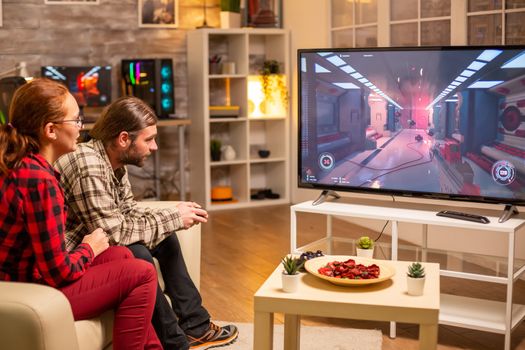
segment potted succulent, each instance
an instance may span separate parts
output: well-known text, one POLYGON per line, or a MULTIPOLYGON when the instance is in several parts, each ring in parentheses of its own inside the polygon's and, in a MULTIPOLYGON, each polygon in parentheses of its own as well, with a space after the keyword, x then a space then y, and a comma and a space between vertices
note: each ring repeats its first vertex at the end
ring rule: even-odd
POLYGON ((216 139, 212 139, 210 142, 210 146, 211 158, 212 161, 220 161, 221 157, 221 151, 222 145, 221 141, 216 139))
POLYGON ((423 294, 425 279, 425 270, 422 264, 418 262, 414 262, 408 266, 407 277, 407 294, 415 296, 419 296, 423 294))
POLYGON ((374 248, 374 242, 370 237, 366 236, 361 236, 356 242, 356 255, 360 257, 373 258, 374 248))
POLYGON ((284 292, 292 293, 297 291, 299 283, 299 270, 303 267, 304 261, 298 258, 288 255, 280 260, 284 268, 282 275, 282 287, 284 292))
POLYGON ((241 20, 240 7, 240 0, 220 0, 220 18, 221 28, 239 28, 241 20))

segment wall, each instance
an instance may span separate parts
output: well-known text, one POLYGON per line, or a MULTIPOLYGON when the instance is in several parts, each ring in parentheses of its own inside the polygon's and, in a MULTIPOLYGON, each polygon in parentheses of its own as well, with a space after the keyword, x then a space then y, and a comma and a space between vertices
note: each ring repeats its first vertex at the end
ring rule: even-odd
POLYGON ((290 141, 291 139, 291 194, 292 202, 296 203, 311 199, 318 193, 311 190, 302 190, 297 188, 297 147, 298 141, 297 137, 298 119, 297 73, 297 49, 304 48, 316 48, 329 47, 329 0, 283 0, 283 8, 284 28, 291 30, 291 80, 292 84, 291 99, 292 119, 290 141))
MULTIPOLYGON (((27 61, 28 71, 34 76, 40 76, 40 65, 111 65, 113 69, 113 98, 119 97, 120 60, 124 58, 153 58, 164 57, 173 59, 175 82, 176 114, 186 118, 187 111, 186 32, 202 24, 204 11, 200 0, 179 0, 179 29, 138 28, 138 0, 100 0, 100 5, 45 5, 43 0, 3 0, 3 25, 0 29, 0 72, 11 69, 20 61, 27 61)), ((175 128, 165 128, 161 131, 161 159, 174 161, 162 161, 163 187, 168 192, 173 191, 176 168, 177 137, 175 128)), ((208 25, 219 27, 219 0, 206 0, 208 25)), ((138 195, 152 187, 150 182, 134 181, 135 191, 138 195)), ((146 171, 130 170, 138 175, 146 177, 151 171, 151 167, 145 167, 146 171)), ((187 163, 186 172, 190 168, 187 163)))

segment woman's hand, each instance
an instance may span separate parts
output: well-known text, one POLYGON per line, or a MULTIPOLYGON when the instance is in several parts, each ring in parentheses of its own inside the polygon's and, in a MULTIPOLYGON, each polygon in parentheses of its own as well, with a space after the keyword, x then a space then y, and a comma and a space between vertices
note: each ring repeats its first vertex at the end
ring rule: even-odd
POLYGON ((104 231, 100 228, 98 228, 91 233, 83 237, 82 243, 86 243, 90 245, 95 255, 95 257, 104 251, 109 247, 109 243, 108 238, 104 231))

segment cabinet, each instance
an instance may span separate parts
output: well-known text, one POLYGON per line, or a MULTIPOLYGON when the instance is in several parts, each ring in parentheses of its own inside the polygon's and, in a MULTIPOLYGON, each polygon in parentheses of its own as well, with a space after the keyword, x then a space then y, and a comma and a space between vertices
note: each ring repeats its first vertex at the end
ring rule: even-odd
POLYGON ((193 123, 190 132, 191 198, 209 210, 289 203, 289 138, 290 108, 288 104, 289 68, 289 32, 282 29, 263 29, 243 28, 238 29, 201 29, 188 32, 187 40, 187 53, 189 101, 188 110, 193 123), (274 60, 279 63, 280 73, 270 85, 270 98, 263 97, 259 74, 264 62, 274 60), (212 161, 210 151, 210 140, 219 140, 222 144, 231 146, 235 152, 235 159, 224 159, 224 151, 221 160, 212 161), (212 188, 221 186, 231 187, 233 196, 231 201, 215 202, 211 199, 212 188), (252 199, 252 195, 268 189, 275 194, 279 194, 279 198, 252 199), (259 155, 259 150, 269 150, 269 156, 264 158, 259 155), (283 88, 283 95, 279 94, 279 87, 283 88))
POLYGON ((413 205, 401 203, 396 203, 396 207, 384 207, 377 205, 367 205, 327 202, 314 206, 311 201, 291 206, 291 252, 321 249, 329 254, 333 253, 334 246, 344 246, 347 254, 353 255, 353 250, 349 243, 353 242, 350 238, 332 236, 332 216, 350 217, 383 220, 390 220, 392 227, 391 260, 397 260, 401 248, 398 244, 398 222, 419 224, 423 226, 422 246, 418 248, 416 259, 426 261, 431 252, 427 247, 428 225, 475 230, 505 236, 500 240, 507 243, 506 252, 506 258, 491 257, 500 264, 507 267, 506 271, 502 271, 494 275, 479 274, 479 272, 450 270, 441 267, 440 274, 444 276, 506 285, 506 295, 505 302, 499 302, 475 298, 445 294, 441 294, 441 301, 439 321, 442 324, 496 333, 505 335, 505 350, 510 350, 511 331, 525 318, 525 305, 513 304, 513 283, 522 276, 525 271, 525 261, 515 258, 515 245, 517 232, 523 233, 525 220, 521 218, 512 218, 503 223, 498 223, 498 217, 487 215, 491 223, 483 224, 436 216, 436 211, 421 209, 422 205, 413 205), (297 243, 297 212, 323 214, 327 216, 327 230, 326 237, 298 248, 297 243))

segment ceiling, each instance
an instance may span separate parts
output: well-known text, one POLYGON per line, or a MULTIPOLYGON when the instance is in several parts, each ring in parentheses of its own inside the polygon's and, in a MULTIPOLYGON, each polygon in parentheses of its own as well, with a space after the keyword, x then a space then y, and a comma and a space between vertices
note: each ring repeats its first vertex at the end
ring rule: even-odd
MULTIPOLYGON (((451 49, 447 50, 416 48, 410 49, 387 49, 345 50, 323 51, 332 53, 323 57, 314 51, 303 52, 302 57, 306 57, 309 71, 313 70, 314 64, 320 65, 329 72, 315 74, 316 79, 327 83, 335 87, 332 83, 350 82, 361 88, 365 88, 371 90, 349 74, 339 68, 349 65, 388 96, 404 108, 411 108, 415 99, 431 101, 445 89, 479 56, 483 53, 485 49, 451 49), (337 55, 341 60, 336 65, 328 59, 337 55)), ((513 69, 501 69, 502 65, 523 52, 524 50, 508 50, 504 51, 464 81, 455 89, 449 92, 449 96, 479 80, 500 80, 507 81, 517 77, 525 75, 525 68, 513 69)), ((338 87, 329 90, 334 94, 342 94, 347 90, 338 87)))

